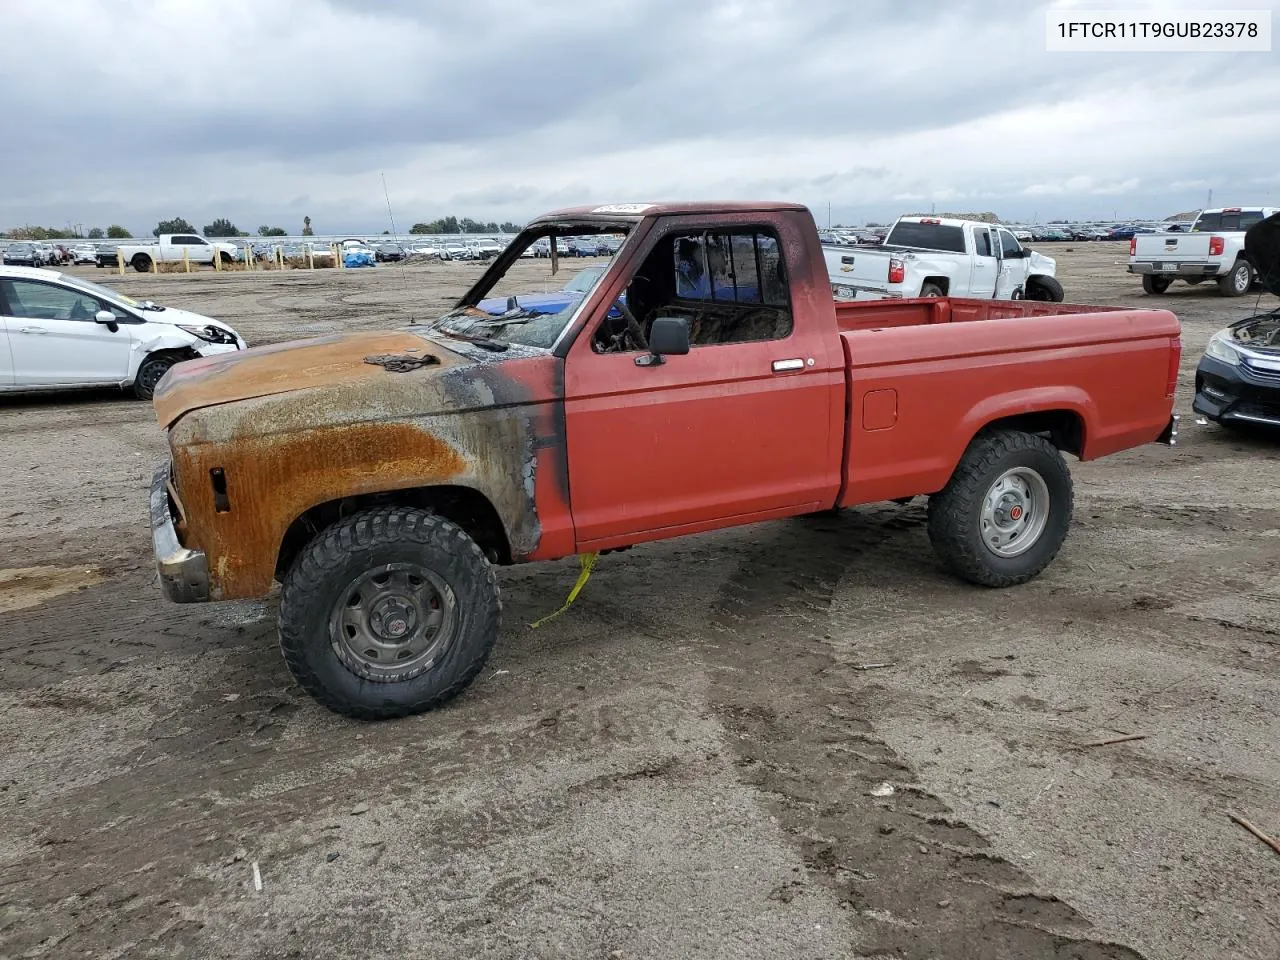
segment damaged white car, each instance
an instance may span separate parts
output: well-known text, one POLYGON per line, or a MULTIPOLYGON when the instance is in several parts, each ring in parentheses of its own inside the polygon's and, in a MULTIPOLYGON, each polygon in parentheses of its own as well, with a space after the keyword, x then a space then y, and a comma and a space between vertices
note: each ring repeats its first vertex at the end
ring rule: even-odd
POLYGON ((201 315, 144 301, 138 302, 114 290, 76 277, 44 269, 0 266, 0 389, 25 391, 113 385, 130 390, 141 399, 150 399, 156 385, 172 365, 185 360, 246 349, 245 341, 228 326, 201 315))

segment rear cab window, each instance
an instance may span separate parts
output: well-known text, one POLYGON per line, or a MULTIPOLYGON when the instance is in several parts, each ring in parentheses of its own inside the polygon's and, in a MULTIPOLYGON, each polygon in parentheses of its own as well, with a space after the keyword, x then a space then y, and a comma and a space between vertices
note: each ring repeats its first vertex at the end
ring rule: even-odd
POLYGON ((904 246, 945 252, 966 253, 963 227, 958 226, 914 221, 898 221, 884 241, 884 246, 904 246))
POLYGON ((1245 231, 1263 219, 1263 210, 1243 210, 1241 211, 1229 211, 1213 212, 1202 214, 1193 227, 1193 232, 1232 232, 1245 231))

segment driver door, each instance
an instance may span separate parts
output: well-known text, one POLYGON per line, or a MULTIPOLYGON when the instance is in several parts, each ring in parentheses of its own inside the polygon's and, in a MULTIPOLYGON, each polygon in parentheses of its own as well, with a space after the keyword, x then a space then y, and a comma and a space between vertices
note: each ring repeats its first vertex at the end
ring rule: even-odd
POLYGON ((128 375, 131 337, 129 325, 121 323, 113 333, 108 326, 95 322, 94 316, 101 309, 112 309, 88 293, 38 280, 16 278, 0 280, 0 310, 11 350, 15 386, 44 386, 123 382, 128 375))
MULTIPOLYGON (((578 549, 585 551, 812 510, 833 497, 840 482, 844 396, 843 357, 832 317, 822 315, 810 290, 819 288, 806 264, 798 236, 764 214, 761 225, 692 223, 676 218, 659 221, 641 253, 644 263, 626 290, 626 304, 644 331, 656 315, 692 315, 690 351, 653 365, 636 345, 601 346, 601 332, 612 325, 614 309, 603 304, 570 349, 565 366, 565 404, 571 504, 578 549), (680 249, 704 249, 710 237, 719 253, 702 261, 713 265, 692 275, 682 269, 680 249)), ((818 256, 822 293, 827 289, 824 261, 818 256)))
POLYGON ((1000 228, 997 232, 997 241, 1000 245, 1001 255, 1000 271, 995 298, 1005 300, 1012 299, 1014 291, 1025 287, 1029 264, 1024 252, 1016 238, 1006 229, 1000 228))

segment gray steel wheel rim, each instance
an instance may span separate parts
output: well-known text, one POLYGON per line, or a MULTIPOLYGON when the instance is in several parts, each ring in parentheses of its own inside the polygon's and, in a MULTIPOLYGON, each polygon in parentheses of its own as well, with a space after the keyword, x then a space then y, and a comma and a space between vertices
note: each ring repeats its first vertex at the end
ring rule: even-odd
POLYGON ((1250 272, 1247 266, 1236 269, 1232 278, 1234 289, 1241 292, 1247 292, 1250 284, 1251 276, 1250 272))
POLYGON ((167 371, 171 365, 156 363, 152 363, 145 366, 141 373, 140 379, 142 387, 148 392, 152 392, 167 371))
POLYGON ((393 563, 376 566, 353 580, 337 595, 329 619, 331 648, 347 668, 363 678, 377 682, 400 682, 414 678, 432 669, 452 643, 459 622, 455 592, 433 571, 417 563, 393 563))
POLYGON ((1051 506, 1051 500, 1046 482, 1040 474, 1030 467, 1018 466, 1005 471, 991 484, 983 498, 980 523, 983 542, 992 553, 1003 558, 1013 558, 1026 552, 1040 539, 1046 527, 1051 506))

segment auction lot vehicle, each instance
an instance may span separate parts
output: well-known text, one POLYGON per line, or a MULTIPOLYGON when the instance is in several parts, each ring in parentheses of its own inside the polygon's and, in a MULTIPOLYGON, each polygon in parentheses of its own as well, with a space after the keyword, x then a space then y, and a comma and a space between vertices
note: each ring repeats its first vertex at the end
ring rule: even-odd
POLYGON ((160 262, 189 262, 193 264, 213 264, 216 256, 224 266, 232 264, 240 255, 236 245, 228 242, 210 241, 193 234, 161 234, 154 242, 139 244, 119 244, 116 252, 123 255, 123 260, 139 272, 151 272, 154 264, 160 262))
POLYGON ((1176 278, 1195 285, 1207 279, 1215 279, 1220 293, 1225 296, 1242 296, 1248 292, 1256 274, 1244 253, 1244 236, 1248 229, 1280 210, 1272 207, 1230 207, 1203 210, 1188 232, 1176 232, 1141 234, 1131 237, 1128 272, 1141 275, 1144 292, 1151 294, 1163 294, 1176 278))
POLYGON ((1176 441, 1173 396, 1181 348, 1179 322, 1169 311, 948 298, 834 303, 822 248, 809 210, 793 203, 616 204, 558 211, 532 221, 449 313, 427 325, 316 338, 179 363, 161 380, 153 400, 171 455, 154 473, 149 504, 157 566, 166 595, 178 603, 256 597, 281 581, 280 640, 286 661, 299 683, 329 709, 371 720, 437 707, 466 687, 483 665, 498 634, 500 603, 494 565, 598 553, 671 537, 873 502, 930 496, 928 531, 941 560, 961 578, 993 588, 1019 584, 1039 574, 1055 557, 1071 522, 1073 482, 1062 453, 1093 460, 1143 443, 1176 441), (552 314, 514 309, 497 316, 478 307, 531 242, 597 233, 625 233, 628 239, 585 295, 552 314))
MULTIPOLYGON (((1235 322, 1212 336, 1197 369, 1193 408, 1211 420, 1226 425, 1263 425, 1280 428, 1280 308, 1235 322)), ((1246 235, 1244 248, 1248 261, 1257 270, 1264 293, 1280 296, 1280 212, 1251 226, 1246 235)))
POLYGON ((1064 300, 1064 291, 1055 277, 1056 261, 1022 246, 1010 229, 980 221, 914 216, 898 218, 881 245, 866 247, 823 247, 835 300, 953 296, 986 299, 1028 299, 1055 302, 1064 300))
POLYGON ((121 293, 77 277, 45 269, 0 267, 0 390, 59 390, 76 387, 115 386, 132 390, 138 398, 149 399, 157 382, 173 364, 188 359, 243 350, 246 343, 230 328, 205 316, 126 297, 121 293))

